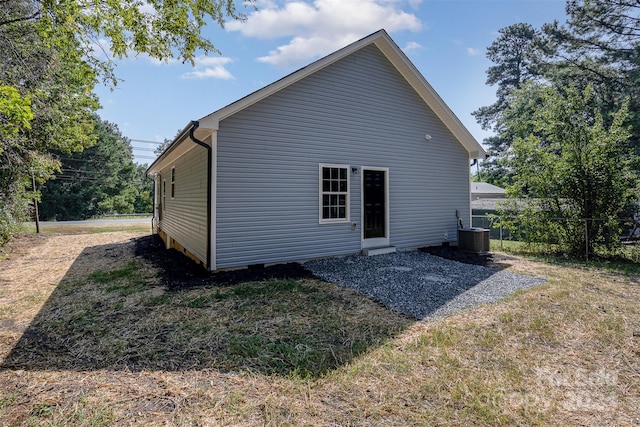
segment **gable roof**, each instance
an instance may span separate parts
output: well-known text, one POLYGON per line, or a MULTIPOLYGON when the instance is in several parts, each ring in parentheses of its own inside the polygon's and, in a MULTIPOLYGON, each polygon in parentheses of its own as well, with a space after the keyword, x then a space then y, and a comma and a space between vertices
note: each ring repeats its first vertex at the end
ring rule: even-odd
MULTIPOLYGON (((483 148, 446 104, 385 30, 381 29, 290 74, 210 114, 203 117, 198 121, 199 127, 195 134, 196 138, 203 139, 218 128, 220 121, 242 110, 316 72, 369 45, 374 44, 386 57, 423 100, 469 153, 469 158, 483 158, 487 155, 483 148)), ((188 137, 192 124, 188 124, 163 153, 149 167, 148 172, 155 171, 158 163, 182 141, 188 137)))

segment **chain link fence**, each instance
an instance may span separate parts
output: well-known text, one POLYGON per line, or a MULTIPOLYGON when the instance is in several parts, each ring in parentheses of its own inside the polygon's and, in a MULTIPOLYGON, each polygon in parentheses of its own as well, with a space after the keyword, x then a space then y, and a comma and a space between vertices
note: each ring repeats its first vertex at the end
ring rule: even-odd
POLYGON ((484 214, 480 215, 472 215, 472 226, 490 230, 491 239, 499 241, 501 250, 505 241, 520 241, 546 249, 550 252, 555 248, 567 244, 581 247, 586 260, 593 256, 594 243, 602 245, 619 242, 626 244, 640 241, 640 222, 632 220, 618 220, 595 218, 553 218, 514 216, 510 216, 494 214, 484 214))

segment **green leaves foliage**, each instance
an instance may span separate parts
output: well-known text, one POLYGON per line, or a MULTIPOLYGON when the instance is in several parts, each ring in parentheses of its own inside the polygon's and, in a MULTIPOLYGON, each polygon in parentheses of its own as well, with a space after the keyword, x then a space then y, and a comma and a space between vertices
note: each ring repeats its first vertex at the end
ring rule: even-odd
POLYGON ((553 48, 547 52, 548 59, 553 65, 547 77, 558 85, 576 84, 583 88, 587 85, 593 85, 597 99, 606 121, 608 112, 617 110, 627 100, 634 130, 632 137, 635 145, 640 147, 639 129, 640 93, 640 3, 635 0, 568 0, 566 10, 569 18, 564 26, 556 23, 544 25, 542 29, 553 48))
POLYGON ((499 30, 499 37, 487 48, 487 56, 495 65, 489 67, 487 71, 487 85, 498 85, 497 94, 498 99, 494 105, 489 107, 483 107, 474 114, 485 129, 491 128, 491 122, 495 125, 499 116, 499 112, 508 106, 508 96, 511 90, 518 88, 525 82, 535 79, 539 76, 538 70, 541 62, 540 53, 537 49, 537 43, 540 36, 538 31, 529 24, 523 23, 517 23, 499 30))
POLYGON ((494 63, 487 71, 487 84, 496 85, 497 102, 489 106, 480 107, 474 114, 478 122, 486 129, 493 129, 496 134, 485 141, 491 158, 482 164, 486 170, 485 176, 489 181, 499 185, 511 182, 512 172, 507 163, 509 148, 514 140, 510 132, 513 127, 504 125, 510 119, 502 117, 509 106, 509 95, 527 81, 548 83, 558 88, 565 88, 573 85, 582 90, 591 85, 593 92, 593 106, 599 109, 605 124, 610 125, 613 119, 613 114, 626 104, 629 114, 629 123, 632 127, 630 141, 640 154, 640 3, 635 0, 567 0, 567 20, 564 24, 557 22, 544 24, 538 31, 527 24, 514 24, 499 31, 499 35, 487 51, 487 57, 494 63))
MULTIPOLYGON (((18 91, 13 86, 0 86, 0 137, 3 142, 7 138, 16 134, 22 129, 26 129, 30 127, 30 122, 33 118, 33 113, 31 109, 31 100, 27 97, 22 97, 18 91)), ((5 150, 0 144, 0 152, 5 150)))
MULTIPOLYGON (((144 54, 159 60, 166 60, 173 58, 192 63, 197 52, 212 53, 218 52, 212 41, 202 36, 202 31, 209 23, 223 27, 226 20, 244 20, 246 16, 237 9, 235 0, 148 0, 144 2, 139 0, 73 0, 69 1, 33 0, 38 15, 32 19, 37 22, 40 34, 47 40, 57 40, 63 43, 78 43, 91 67, 113 83, 117 83, 113 70, 112 58, 121 58, 134 54, 144 54)), ((251 4, 251 0, 242 3, 251 4)))
POLYGON ((15 107, 12 116, 2 114, 3 128, 0 155, 0 204, 5 214, 0 217, 0 228, 7 230, 17 230, 21 221, 30 218, 30 201, 39 196, 32 191, 32 177, 41 184, 59 169, 59 162, 50 154, 52 150, 68 153, 81 150, 94 143, 92 114, 98 107, 97 99, 92 93, 95 82, 95 73, 83 57, 83 52, 78 42, 64 34, 50 34, 45 38, 39 31, 38 20, 41 16, 41 11, 35 2, 24 0, 5 0, 0 8, 0 84, 4 89, 6 105, 15 107))
POLYGON ((150 212, 152 208, 152 182, 144 174, 145 166, 135 166, 132 159, 132 150, 129 139, 123 136, 116 125, 102 120, 95 116, 95 127, 91 134, 96 140, 95 144, 81 152, 64 154, 60 153, 61 171, 54 179, 47 181, 42 187, 42 198, 40 206, 41 218, 47 220, 77 220, 105 214, 116 213, 122 214, 138 212, 150 212))
POLYGON ((510 184, 510 172, 501 162, 513 140, 513 136, 508 134, 502 124, 502 116, 505 109, 509 107, 509 95, 511 91, 518 88, 526 82, 539 78, 539 72, 541 65, 541 54, 537 48, 540 37, 540 32, 527 23, 517 23, 499 30, 499 35, 487 50, 487 57, 495 64, 488 68, 486 84, 497 85, 496 95, 497 99, 492 105, 481 107, 472 113, 484 130, 493 130, 496 134, 484 140, 489 158, 483 162, 484 178, 489 182, 502 186, 510 184))
POLYGON ((537 30, 526 24, 516 24, 501 30, 498 37, 488 49, 487 55, 494 63, 487 71, 487 83, 497 86, 497 102, 474 111, 477 121, 486 129, 492 129, 496 134, 485 140, 491 158, 483 164, 483 179, 506 187, 518 208, 514 210, 520 220, 527 222, 527 240, 558 245, 565 251, 584 254, 600 244, 610 250, 619 245, 620 218, 629 218, 637 207, 640 142, 640 3, 635 0, 567 0, 567 23, 552 22, 537 30))
MULTIPOLYGON (((29 217, 29 200, 38 194, 28 190, 33 175, 40 184, 60 170, 59 156, 78 160, 80 164, 63 165, 62 176, 72 170, 83 171, 83 166, 75 154, 86 149, 105 136, 103 123, 98 122, 98 129, 94 132, 94 113, 99 107, 97 98, 93 93, 94 86, 100 79, 113 85, 117 83, 113 60, 131 55, 147 55, 159 60, 177 59, 192 62, 198 53, 218 52, 213 43, 202 35, 203 28, 211 23, 222 27, 226 19, 243 20, 245 15, 238 11, 233 0, 0 0, 0 151, 0 230, 7 230, 7 236, 17 229, 19 222, 29 217)), ((54 197, 65 212, 62 217, 84 217, 104 212, 128 212, 151 207, 151 192, 132 163, 129 151, 102 153, 101 149, 110 145, 102 142, 100 148, 88 154, 100 159, 89 159, 104 168, 113 168, 99 185, 87 185, 87 180, 80 180, 76 185, 68 181, 59 186, 51 185, 49 196, 57 191, 71 191, 67 196, 54 197), (130 187, 135 180, 140 184, 139 189, 130 187), (105 156, 113 156, 108 162, 105 156), (79 195, 86 197, 85 203, 79 195)), ((60 214, 54 210, 49 217, 56 217, 60 214)), ((247 0, 242 6, 251 4, 253 0, 247 0)))
POLYGON ((626 122, 629 116, 627 104, 612 114, 611 123, 607 125, 596 103, 594 89, 588 85, 583 91, 573 86, 563 89, 547 85, 528 84, 512 93, 510 101, 512 106, 505 113, 505 123, 516 137, 510 151, 507 164, 514 172, 513 185, 508 188, 509 196, 527 200, 523 214, 541 219, 563 218, 576 220, 561 227, 543 227, 534 238, 565 244, 565 249, 576 254, 584 253, 585 243, 592 250, 595 245, 602 244, 610 249, 618 245, 619 216, 625 213, 630 216, 638 198, 638 159, 629 143, 630 133, 626 122), (588 238, 584 236, 584 219, 597 219, 589 222, 588 238))

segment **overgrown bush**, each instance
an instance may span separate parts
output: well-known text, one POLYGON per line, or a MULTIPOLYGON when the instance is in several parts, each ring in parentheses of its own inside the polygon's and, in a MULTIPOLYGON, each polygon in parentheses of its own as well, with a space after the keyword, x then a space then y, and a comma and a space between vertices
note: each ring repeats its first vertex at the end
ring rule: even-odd
POLYGON ((8 242, 11 238, 14 235, 22 229, 23 222, 29 220, 30 208, 29 201, 24 197, 9 199, 5 195, 0 195, 0 246, 2 246, 8 242))
POLYGON ((630 134, 626 124, 630 118, 627 103, 608 117, 604 117, 598 108, 598 99, 594 89, 589 85, 582 89, 574 86, 560 88, 542 84, 525 84, 509 96, 510 106, 505 112, 505 124, 515 137, 507 164, 513 172, 513 184, 507 187, 507 195, 515 204, 501 213, 516 216, 521 239, 532 244, 554 245, 558 250, 573 256, 587 255, 603 249, 608 252, 620 250, 621 217, 632 215, 638 199, 638 157, 629 143, 630 134))
POLYGON ((493 218, 492 227, 497 228, 502 227, 504 236, 508 236, 507 239, 519 241, 525 243, 528 248, 545 253, 562 253, 569 256, 582 258, 588 255, 597 255, 606 257, 617 256, 622 253, 621 239, 627 232, 628 224, 616 218, 602 219, 562 218, 550 216, 542 212, 530 209, 518 211, 503 209, 493 218))

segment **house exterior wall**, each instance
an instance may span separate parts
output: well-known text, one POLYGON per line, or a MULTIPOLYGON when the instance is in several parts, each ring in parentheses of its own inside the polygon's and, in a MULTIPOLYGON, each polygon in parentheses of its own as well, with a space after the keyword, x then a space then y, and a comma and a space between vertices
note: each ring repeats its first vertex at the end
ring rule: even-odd
POLYGON ((446 231, 449 241, 456 241, 456 209, 467 227, 469 223, 469 154, 376 47, 370 45, 221 121, 217 132, 216 224, 216 268, 223 268, 358 253, 361 248, 361 167, 388 168, 389 189, 390 245, 403 248, 442 243, 446 231), (348 223, 319 224, 319 167, 320 163, 350 165, 350 213, 348 223), (351 168, 358 168, 359 174, 351 174, 351 168))
POLYGON ((159 233, 165 240, 170 239, 167 244, 182 251, 188 251, 190 256, 194 257, 206 264, 207 248, 207 211, 206 202, 207 180, 207 150, 194 144, 193 148, 160 171, 160 186, 158 216, 158 225, 159 233), (171 168, 175 168, 174 198, 171 197, 171 168), (167 182, 165 188, 163 182, 167 182))

